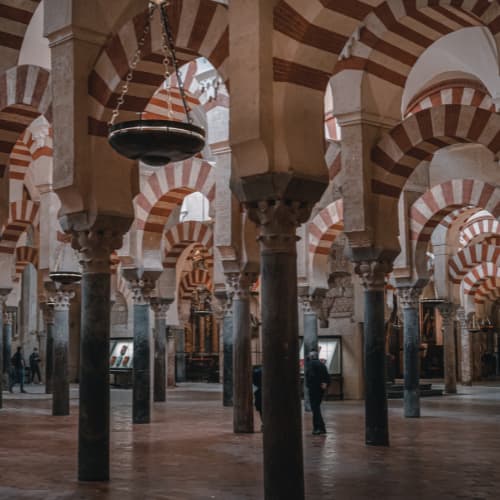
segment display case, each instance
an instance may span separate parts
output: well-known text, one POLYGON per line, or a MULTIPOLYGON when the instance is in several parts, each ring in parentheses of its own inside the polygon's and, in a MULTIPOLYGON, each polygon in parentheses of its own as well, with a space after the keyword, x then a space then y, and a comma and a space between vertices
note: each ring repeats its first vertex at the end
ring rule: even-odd
POLYGON ((133 339, 129 338, 114 338, 110 340, 110 349, 109 366, 111 378, 111 384, 120 387, 130 387, 132 383, 133 355, 133 339))
MULTIPOLYGON (((318 340, 318 350, 319 358, 326 366, 330 375, 331 382, 328 388, 327 399, 343 399, 343 387, 342 364, 342 338, 339 336, 331 336, 329 337, 320 337, 318 340)), ((304 344, 302 338, 299 357, 301 378, 303 381, 304 373, 304 344)))

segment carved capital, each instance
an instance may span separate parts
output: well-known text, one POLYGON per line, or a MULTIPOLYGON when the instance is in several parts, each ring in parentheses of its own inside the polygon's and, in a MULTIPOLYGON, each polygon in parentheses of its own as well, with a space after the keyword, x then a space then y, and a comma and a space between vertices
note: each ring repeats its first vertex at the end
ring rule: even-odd
POLYGON ((46 302, 42 304, 42 307, 44 319, 46 324, 54 324, 54 302, 52 297, 51 300, 46 302))
POLYGON ((137 279, 129 281, 129 287, 132 292, 132 297, 135 305, 144 305, 149 303, 152 295, 155 289, 155 281, 147 278, 145 279, 137 279))
POLYGON ((156 319, 161 320, 166 320, 168 311, 170 306, 173 301, 173 299, 160 298, 156 297, 152 297, 150 300, 150 304, 152 309, 155 314, 156 319))
POLYGON ((12 290, 12 288, 0 288, 0 312, 7 300, 8 296, 12 290))
POLYGON ((12 325, 13 319, 13 315, 12 313, 8 311, 4 311, 3 316, 3 321, 4 325, 12 325))
POLYGON ((65 311, 69 310, 70 306, 71 299, 75 297, 75 293, 73 290, 65 289, 61 289, 56 292, 53 298, 53 307, 54 311, 65 311))
POLYGON ((367 291, 383 291, 385 286, 385 278, 392 270, 392 262, 383 260, 372 260, 370 261, 361 261, 355 263, 355 272, 360 276, 363 285, 367 291))
POLYGON ((258 239, 260 243, 262 253, 282 253, 295 254, 297 241, 296 228, 308 219, 311 209, 310 204, 301 202, 287 202, 279 200, 277 201, 263 201, 256 203, 249 203, 245 204, 249 217, 260 228, 260 233, 258 239))
POLYGON ((401 287, 396 290, 398 290, 398 294, 400 301, 401 307, 404 309, 418 309, 419 303, 419 299, 423 289, 416 287, 401 287))
POLYGON ((465 311, 466 310, 462 307, 458 307, 457 312, 456 310, 456 315, 462 329, 467 329, 467 317, 465 311))
POLYGON ((234 292, 233 299, 242 300, 250 300, 250 289, 252 285, 256 281, 257 277, 257 273, 246 273, 242 272, 234 275, 232 279, 232 284, 234 292))
POLYGON ((110 273, 112 264, 111 259, 112 252, 122 247, 123 243, 123 233, 111 229, 90 229, 92 230, 72 231, 72 247, 79 251, 79 260, 82 267, 83 273, 110 273))
POLYGON ((442 322, 444 327, 450 326, 453 322, 455 315, 457 307, 456 305, 450 302, 443 302, 436 305, 440 313, 442 318, 442 322))

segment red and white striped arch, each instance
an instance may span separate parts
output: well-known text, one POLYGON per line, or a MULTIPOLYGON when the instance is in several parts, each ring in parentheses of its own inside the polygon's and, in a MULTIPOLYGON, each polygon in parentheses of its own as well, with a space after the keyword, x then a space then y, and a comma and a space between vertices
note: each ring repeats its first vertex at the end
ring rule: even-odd
POLYGON ((16 260, 15 269, 16 276, 20 276, 28 264, 32 264, 33 266, 38 267, 38 249, 34 247, 28 246, 22 246, 15 249, 16 260))
POLYGON ((200 222, 193 221, 180 223, 172 227, 165 234, 165 241, 164 264, 164 268, 175 268, 179 257, 187 247, 194 243, 198 243, 205 248, 211 253, 213 248, 213 231, 211 227, 200 222))
POLYGON ((199 287, 203 286, 210 290, 212 289, 212 281, 210 273, 205 270, 197 269, 192 271, 185 274, 181 280, 179 286, 179 296, 180 300, 191 300, 193 292, 199 287))
POLYGON ((441 105, 452 104, 473 106, 493 112, 495 112, 495 106, 489 93, 481 83, 468 80, 460 79, 450 81, 442 82, 427 89, 414 98, 409 104, 405 116, 417 113, 422 110, 441 105))
POLYGON ((33 15, 41 0, 2 0, 0 4, 0 56, 5 67, 14 66, 17 64, 23 41, 26 31, 33 15))
POLYGON ((471 179, 454 179, 435 186, 415 201, 410 210, 410 232, 411 240, 416 244, 428 242, 435 227, 459 207, 478 207, 488 211, 493 214, 500 214, 500 188, 482 181, 471 179))
POLYGON ((496 155, 500 150, 500 116, 485 110, 470 106, 452 105, 444 105, 424 110, 407 118, 382 138, 372 152, 372 159, 375 165, 372 183, 372 193, 395 199, 399 198, 402 188, 416 167, 424 160, 429 160, 436 151, 456 143, 471 142, 481 144, 489 149, 496 155))
POLYGON ((489 262, 480 264, 467 273, 463 280, 463 290, 466 295, 474 295, 480 286, 489 279, 500 279, 500 268, 493 263, 489 262))
POLYGON ((497 268, 500 264, 500 237, 497 241, 486 244, 478 244, 466 247, 458 251, 456 255, 450 257, 448 273, 451 281, 455 284, 460 284, 463 278, 469 271, 471 269, 482 263, 493 263, 497 268))
POLYGON ((14 202, 10 203, 9 220, 4 228, 0 237, 0 253, 9 254, 14 254, 17 243, 23 232, 31 225, 36 227, 38 220, 39 204, 31 201, 24 200, 22 201, 14 202))
POLYGON ((318 213, 308 225, 309 233, 309 251, 312 255, 317 254, 328 255, 331 246, 337 237, 343 230, 343 203, 341 199, 332 203, 318 213))
POLYGON ((487 302, 485 301, 490 301, 494 302, 500 298, 500 279, 493 278, 489 278, 481 284, 477 289, 474 295, 474 302, 477 304, 483 304, 487 302))
MULTIPOLYGON (((229 39, 227 6, 208 0, 171 0, 168 10, 178 57, 181 64, 188 62, 200 56, 206 57, 213 65, 225 80, 227 76, 227 62, 229 54, 229 39)), ((114 107, 121 85, 127 74, 148 17, 147 10, 145 12, 128 21, 108 43, 99 57, 89 79, 90 112, 89 117, 89 131, 90 135, 107 136, 107 122, 114 107)), ((151 27, 151 35, 147 37, 142 53, 142 57, 136 70, 120 115, 123 120, 134 119, 136 113, 144 110, 150 98, 164 80, 163 56, 161 49, 162 38, 158 12, 156 12, 151 27)))
POLYGON ((465 246, 469 245, 473 241, 477 242, 480 238, 484 239, 499 237, 500 239, 500 224, 497 220, 492 217, 488 219, 484 219, 480 221, 476 221, 466 227, 462 232, 463 244, 465 246))
MULTIPOLYGON (((186 117, 184 108, 180 92, 178 88, 170 88, 168 91, 163 88, 159 88, 152 97, 145 108, 143 115, 142 115, 144 119, 168 119, 178 121, 185 121, 186 117)), ((201 105, 200 101, 186 90, 185 94, 188 107, 192 109, 201 105)))
POLYGON ((0 177, 2 177, 9 160, 9 156, 20 135, 32 121, 42 114, 50 119, 50 108, 51 97, 49 72, 42 68, 30 65, 25 65, 12 68, 0 75, 0 140, 2 144, 0 151, 0 177))
POLYGON ((134 201, 137 229, 146 232, 163 233, 164 225, 173 209, 181 203, 185 195, 194 192, 200 192, 206 196, 209 201, 213 201, 215 194, 215 175, 213 167, 208 163, 198 158, 194 158, 186 161, 165 166, 149 177, 148 181, 134 201))

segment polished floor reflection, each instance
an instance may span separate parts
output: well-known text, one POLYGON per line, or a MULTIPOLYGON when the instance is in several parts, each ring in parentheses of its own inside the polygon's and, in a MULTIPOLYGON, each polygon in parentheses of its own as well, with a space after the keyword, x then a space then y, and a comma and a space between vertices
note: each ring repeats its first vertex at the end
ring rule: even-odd
MULTIPOLYGON (((77 389, 72 389, 72 415, 68 417, 51 417, 50 400, 42 392, 43 386, 27 386, 28 394, 5 394, 4 409, 0 411, 0 500, 42 499, 49 500, 76 499, 143 500, 166 499, 262 499, 261 434, 235 436, 232 432, 232 411, 220 405, 220 385, 189 384, 169 391, 168 402, 155 404, 152 424, 132 426, 131 421, 131 390, 112 390, 112 481, 108 484, 81 484, 76 481, 77 389)), ((500 497, 500 384, 459 389, 460 395, 423 399, 421 419, 402 419, 402 401, 390 401, 391 448, 368 448, 363 443, 363 404, 359 402, 329 402, 323 405, 329 434, 325 436, 311 436, 310 414, 304 417, 304 439, 307 499, 495 499, 500 497)))

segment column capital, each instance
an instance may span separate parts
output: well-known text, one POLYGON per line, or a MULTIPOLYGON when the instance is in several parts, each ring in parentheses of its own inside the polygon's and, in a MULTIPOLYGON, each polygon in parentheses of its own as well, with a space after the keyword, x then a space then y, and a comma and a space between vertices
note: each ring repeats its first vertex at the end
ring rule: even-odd
POLYGON ((392 262, 387 260, 367 260, 363 261, 355 262, 355 272, 360 276, 363 285, 367 291, 383 291, 385 287, 385 281, 386 275, 392 271, 392 262))
POLYGON ((276 201, 262 201, 255 203, 244 203, 249 217, 260 228, 260 236, 257 238, 260 243, 262 253, 280 253, 295 254, 297 241, 296 228, 308 219, 311 211, 311 207, 310 203, 278 200, 276 201))
POLYGON ((422 288, 417 287, 413 287, 408 286, 408 287, 397 287, 398 294, 400 301, 401 307, 404 309, 417 309, 419 304, 419 299, 422 292, 422 288))
POLYGON ((8 297, 8 296, 12 290, 12 288, 8 288, 7 287, 3 288, 0 288, 0 308, 2 308, 6 302, 8 297))
POLYGON ((49 301, 47 301, 41 304, 42 306, 43 313, 45 322, 48 324, 54 324, 54 303, 53 298, 49 301))
POLYGON ((146 270, 135 267, 131 268, 123 268, 122 271, 123 276, 128 283, 131 291, 134 304, 139 305, 149 304, 151 299, 154 295, 155 292, 156 282, 163 270, 146 270))
POLYGON ((151 307, 155 314, 156 319, 161 320, 166 320, 168 311, 170 306, 173 302, 173 299, 154 297, 150 297, 150 303, 151 307))
POLYGON ((212 309, 214 316, 218 321, 222 321, 227 312, 227 305, 228 299, 227 292, 223 289, 215 289, 213 296, 212 305, 212 309))
POLYGON ((53 298, 53 307, 54 311, 65 311, 69 310, 70 306, 71 299, 74 298, 75 294, 74 290, 69 289, 61 288, 56 293, 53 298))
POLYGON ((256 281, 257 277, 257 273, 249 272, 239 272, 241 273, 236 273, 230 278, 232 285, 233 291, 233 295, 232 299, 245 300, 249 300, 250 296, 250 289, 252 285, 256 281))
POLYGON ((111 255, 113 251, 122 247, 123 243, 123 233, 110 229, 97 229, 77 231, 72 231, 72 247, 79 251, 80 257, 79 261, 82 267, 83 273, 111 273, 111 255))
POLYGON ((12 325, 13 319, 13 314, 10 312, 6 310, 5 310, 3 314, 3 321, 4 325, 12 325))
POLYGON ((443 326, 448 326, 452 324, 456 312, 457 306, 451 302, 443 302, 436 305, 441 315, 443 323, 443 326))
POLYGON ((456 315, 462 329, 467 329, 467 316, 464 308, 462 307, 458 307, 456 313, 456 315))
POLYGON ((303 309, 304 314, 316 314, 318 317, 322 316, 323 310, 323 304, 326 297, 327 289, 316 289, 312 291, 307 287, 299 287, 298 294, 299 301, 303 309))

